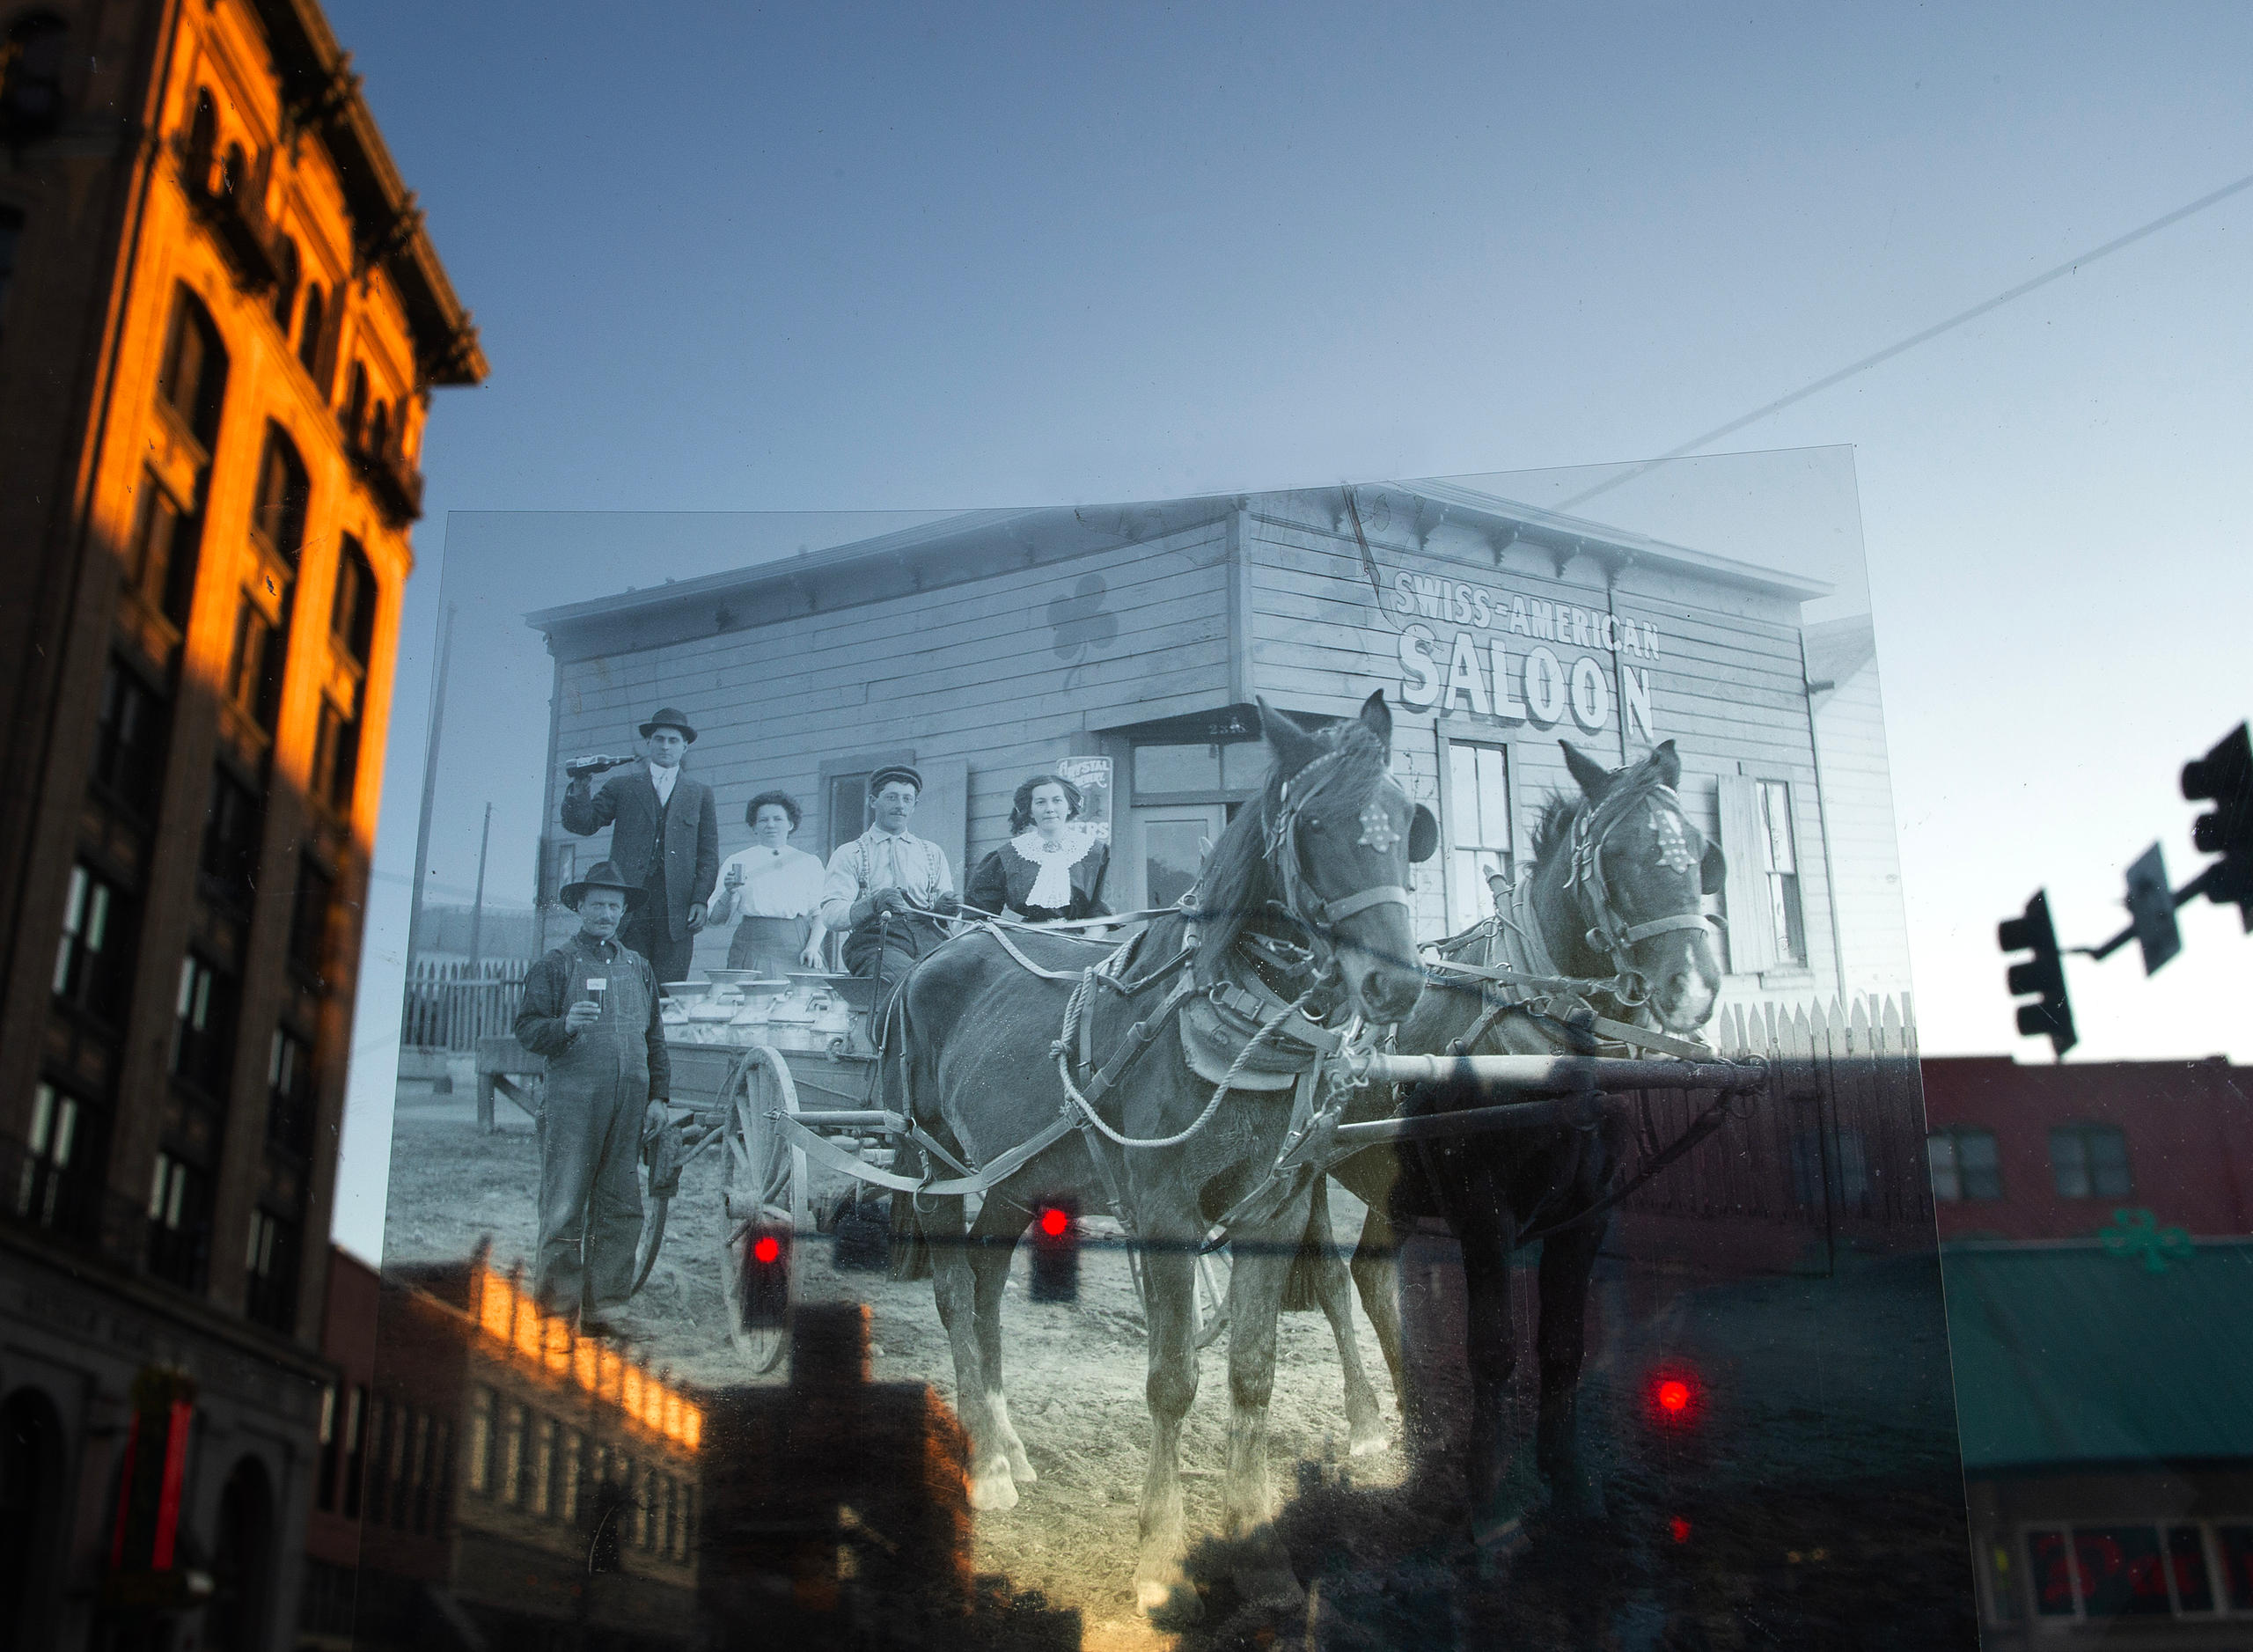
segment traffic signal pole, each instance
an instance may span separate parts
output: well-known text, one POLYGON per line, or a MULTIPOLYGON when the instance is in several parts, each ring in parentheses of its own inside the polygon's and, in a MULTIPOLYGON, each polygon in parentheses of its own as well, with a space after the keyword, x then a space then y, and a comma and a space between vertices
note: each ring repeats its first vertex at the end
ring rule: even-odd
POLYGON ((2096 946, 2059 947, 2044 891, 2037 891, 2019 917, 2000 923, 1997 938, 2005 954, 2025 951, 2030 956, 2009 966, 2007 988, 2014 997, 2036 993, 2036 1000, 2017 1008, 2017 1024, 2022 1036, 2049 1036, 2059 1059, 2078 1041, 2062 969, 2062 955, 2071 952, 2101 961, 2133 939, 2141 943, 2146 974, 2153 974, 2182 951, 2176 910, 2201 896, 2218 905, 2237 905, 2247 932, 2253 932, 2253 733, 2242 723, 2203 757, 2183 766, 2180 788, 2185 800, 2216 805, 2193 823, 2192 841, 2198 852, 2219 855, 2181 889, 2170 889, 2161 844, 2152 844, 2127 870, 2129 925, 2096 946))

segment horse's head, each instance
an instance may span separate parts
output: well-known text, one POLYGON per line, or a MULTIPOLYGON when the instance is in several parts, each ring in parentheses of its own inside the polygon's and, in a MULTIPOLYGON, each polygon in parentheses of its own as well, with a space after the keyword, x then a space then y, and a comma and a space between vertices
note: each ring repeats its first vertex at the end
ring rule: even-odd
POLYGON ((1708 842, 1683 812, 1677 793, 1682 767, 1671 739, 1660 744, 1640 765, 1608 771, 1560 740, 1568 768, 1585 797, 1574 819, 1568 881, 1590 949, 1609 958, 1618 975, 1623 1003, 1646 1002, 1662 1027, 1676 1032, 1694 1032, 1711 1017, 1720 981, 1710 921, 1702 914, 1702 895, 1722 888, 1727 863, 1718 844, 1708 842))
POLYGON ((1437 822, 1429 810, 1413 802, 1390 772, 1391 716, 1381 693, 1371 695, 1358 716, 1314 733, 1261 701, 1262 731, 1274 756, 1259 819, 1265 854, 1282 887, 1283 905, 1333 954, 1359 1008, 1375 1022, 1396 1022, 1413 1006, 1424 984, 1411 923, 1408 866, 1428 858, 1437 847, 1437 822))

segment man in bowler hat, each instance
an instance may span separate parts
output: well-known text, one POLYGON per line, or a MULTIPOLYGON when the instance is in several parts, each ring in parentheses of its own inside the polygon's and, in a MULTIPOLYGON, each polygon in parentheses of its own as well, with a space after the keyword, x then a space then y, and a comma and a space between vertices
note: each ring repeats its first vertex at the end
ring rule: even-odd
POLYGON ((682 759, 697 733, 679 709, 666 706, 640 725, 645 760, 613 775, 594 791, 590 773, 575 774, 561 801, 561 818, 566 829, 583 836, 612 827, 608 860, 646 896, 627 920, 620 939, 649 961, 658 983, 686 980, 695 935, 703 928, 720 862, 716 806, 711 789, 683 772, 682 759))
POLYGON ((646 959, 619 943, 617 931, 648 894, 606 860, 561 892, 562 902, 578 913, 582 926, 570 940, 543 956, 528 973, 514 1031, 519 1043, 547 1061, 538 1129, 540 1151, 537 1282, 552 1311, 572 1315, 588 1335, 613 1330, 606 1318, 622 1309, 630 1295, 643 1209, 636 1168, 642 1134, 666 1122, 671 1075, 654 975, 646 959))

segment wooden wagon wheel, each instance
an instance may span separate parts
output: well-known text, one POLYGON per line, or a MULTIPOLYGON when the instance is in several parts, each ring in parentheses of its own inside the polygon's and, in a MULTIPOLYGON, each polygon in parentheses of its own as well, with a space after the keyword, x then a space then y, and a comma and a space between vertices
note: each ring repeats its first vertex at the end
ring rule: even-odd
POLYGON ((810 1231, 806 1164, 804 1150, 789 1145, 783 1129, 767 1115, 777 1110, 796 1116, 800 1111, 796 1087, 783 1058, 770 1047, 758 1046, 742 1066, 740 1082, 723 1095, 721 1267, 730 1339, 755 1374, 766 1374, 780 1363, 789 1346, 789 1325, 752 1325, 745 1323, 743 1281, 745 1252, 760 1229, 786 1230, 792 1241, 784 1246, 789 1298, 795 1304, 798 1281, 798 1243, 810 1231))

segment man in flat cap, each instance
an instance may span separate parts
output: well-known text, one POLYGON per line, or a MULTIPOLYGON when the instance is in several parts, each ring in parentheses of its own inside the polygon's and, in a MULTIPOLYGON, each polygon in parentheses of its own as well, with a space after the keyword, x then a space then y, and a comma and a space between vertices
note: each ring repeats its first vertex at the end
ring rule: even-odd
POLYGON ((891 765, 874 771, 868 784, 871 825, 860 837, 838 848, 828 863, 818 915, 826 929, 847 931, 843 951, 846 966, 855 973, 896 983, 917 958, 945 939, 937 918, 959 913, 960 904, 945 855, 938 846, 906 832, 923 785, 919 772, 905 765, 891 765))
POLYGON ((649 895, 606 860, 561 892, 562 902, 578 913, 582 927, 567 943, 546 954, 528 973, 514 1033, 522 1046, 547 1060, 539 1126, 540 1164, 537 1287, 554 1312, 572 1315, 587 1334, 604 1334, 630 1295, 643 1209, 636 1167, 642 1134, 666 1122, 671 1076, 653 973, 645 958, 618 943, 620 926, 649 895))
POLYGON ((698 735, 685 716, 675 708, 664 707, 639 726, 645 760, 615 774, 593 791, 591 772, 575 773, 561 802, 561 820, 569 831, 585 836, 611 826, 608 858, 645 896, 620 934, 622 942, 649 959, 659 984, 687 979, 694 936, 704 926, 719 867, 719 838, 713 791, 682 770, 683 755, 698 735))

